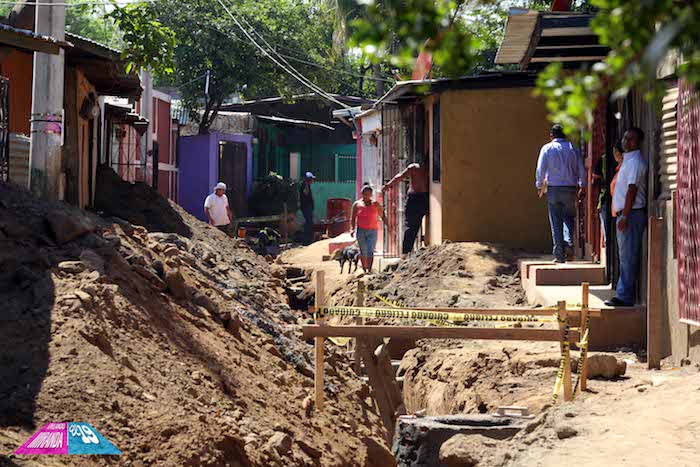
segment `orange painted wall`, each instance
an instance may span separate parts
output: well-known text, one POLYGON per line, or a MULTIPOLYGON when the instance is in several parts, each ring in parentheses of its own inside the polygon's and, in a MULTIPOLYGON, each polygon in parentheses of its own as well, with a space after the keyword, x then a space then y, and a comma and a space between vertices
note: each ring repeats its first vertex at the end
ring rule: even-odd
POLYGON ((10 132, 30 135, 30 123, 32 94, 33 68, 33 55, 29 53, 18 51, 12 51, 0 64, 0 73, 5 77, 10 78, 10 132))

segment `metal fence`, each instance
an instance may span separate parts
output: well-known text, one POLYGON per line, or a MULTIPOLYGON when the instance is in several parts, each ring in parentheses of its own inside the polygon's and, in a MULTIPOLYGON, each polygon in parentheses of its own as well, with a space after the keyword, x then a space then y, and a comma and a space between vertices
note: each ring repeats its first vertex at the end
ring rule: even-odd
POLYGON ((9 180, 10 163, 9 138, 9 79, 0 76, 0 180, 6 181, 9 180))

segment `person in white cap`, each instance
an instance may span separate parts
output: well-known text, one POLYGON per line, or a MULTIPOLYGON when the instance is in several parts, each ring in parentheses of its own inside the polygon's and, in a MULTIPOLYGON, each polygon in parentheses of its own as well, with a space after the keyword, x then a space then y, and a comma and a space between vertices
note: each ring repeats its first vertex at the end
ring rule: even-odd
POLYGON ((214 187, 214 192, 206 197, 204 204, 204 209, 209 221, 209 223, 228 235, 230 235, 230 231, 231 223, 233 219, 233 215, 230 209, 228 199, 225 193, 227 189, 226 183, 220 182, 214 187))
POLYGON ((299 205, 305 220, 304 229, 304 234, 303 243, 307 245, 311 244, 313 240, 313 219, 314 203, 311 186, 315 178, 316 178, 312 172, 306 172, 304 180, 300 188, 299 205))

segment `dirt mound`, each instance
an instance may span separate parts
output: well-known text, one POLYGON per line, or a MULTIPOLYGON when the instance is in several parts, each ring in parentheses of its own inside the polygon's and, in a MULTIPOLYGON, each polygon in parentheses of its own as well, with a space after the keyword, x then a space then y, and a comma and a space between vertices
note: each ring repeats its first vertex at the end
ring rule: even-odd
POLYGON ((470 413, 493 413, 498 406, 518 405, 525 406, 536 413, 551 401, 551 385, 558 369, 560 358, 557 344, 545 343, 535 344, 537 348, 527 342, 527 351, 511 346, 495 351, 492 344, 475 341, 420 341, 420 346, 407 352, 402 361, 398 374, 404 377, 404 401, 408 414, 425 409, 427 415, 470 413))
MULTIPOLYGON (((525 296, 520 284, 517 268, 517 260, 522 253, 494 245, 482 243, 446 243, 442 245, 423 248, 407 259, 400 262, 395 270, 374 275, 367 281, 369 290, 386 298, 404 303, 408 306, 453 307, 491 307, 519 305, 525 302, 525 296)), ((354 301, 357 279, 351 279, 348 285, 337 291, 334 297, 335 304, 350 306, 354 301)), ((377 298, 369 294, 367 304, 380 303, 377 298)))
POLYGON ((123 219, 133 224, 142 226, 151 232, 165 232, 176 233, 185 237, 191 237, 192 233, 191 229, 183 220, 181 215, 174 210, 169 201, 165 198, 155 189, 143 182, 130 183, 122 180, 111 168, 104 166, 99 166, 97 170, 97 184, 100 188, 96 190, 95 199, 95 209, 107 216, 111 216, 123 219))
MULTIPOLYGON (((0 301, 3 305, 3 324, 0 329, 0 453, 11 453, 43 423, 58 421, 87 421, 125 453, 117 460, 123 465, 285 465, 367 465, 368 440, 385 438, 374 408, 364 397, 368 388, 350 370, 344 357, 330 349, 327 362, 326 410, 305 415, 304 405, 313 391, 311 346, 301 341, 298 319, 287 306, 280 280, 271 275, 272 266, 238 242, 171 205, 169 214, 190 231, 189 238, 175 233, 153 232, 120 219, 106 219, 57 203, 47 203, 33 198, 28 192, 0 183, 0 301)), ((107 459, 90 457, 30 460, 25 465, 59 464, 92 465, 107 459)), ((0 464, 26 461, 0 456, 0 464)))

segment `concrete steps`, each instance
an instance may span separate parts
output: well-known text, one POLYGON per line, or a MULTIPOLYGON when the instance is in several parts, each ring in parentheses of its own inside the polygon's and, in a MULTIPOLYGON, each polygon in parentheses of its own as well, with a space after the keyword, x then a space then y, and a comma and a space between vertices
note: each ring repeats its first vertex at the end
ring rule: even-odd
POLYGON ((587 282, 591 285, 606 285, 606 280, 605 267, 599 263, 581 262, 569 262, 561 264, 555 264, 550 261, 536 260, 521 260, 519 266, 522 277, 530 281, 534 281, 535 285, 543 286, 552 285, 564 286, 569 285, 579 285, 583 282, 587 282))
POLYGON ((599 264, 587 262, 575 262, 556 264, 547 259, 538 258, 519 261, 522 285, 530 305, 547 307, 554 306, 563 299, 571 306, 582 303, 582 282, 589 282, 589 308, 601 309, 601 317, 591 319, 591 331, 590 350, 604 350, 625 347, 637 347, 643 345, 645 336, 645 310, 644 306, 610 308, 605 306, 604 301, 613 297, 615 292, 610 285, 605 283, 605 268, 599 264))

